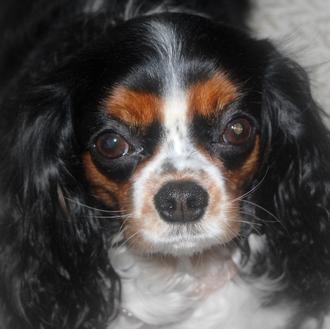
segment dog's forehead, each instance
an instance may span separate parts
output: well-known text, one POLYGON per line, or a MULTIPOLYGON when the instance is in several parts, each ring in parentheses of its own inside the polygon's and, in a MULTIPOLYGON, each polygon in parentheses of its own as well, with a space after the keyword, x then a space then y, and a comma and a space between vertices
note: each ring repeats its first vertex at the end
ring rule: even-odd
POLYGON ((166 116, 169 115, 175 116, 178 112, 183 113, 182 109, 185 108, 185 115, 190 121, 196 115, 208 117, 222 110, 228 105, 233 102, 238 98, 239 94, 238 88, 224 72, 216 72, 210 78, 201 80, 191 84, 186 87, 173 85, 174 90, 170 90, 162 94, 158 94, 147 91, 130 89, 128 86, 116 86, 109 94, 104 102, 106 112, 110 118, 116 119, 129 125, 148 126, 155 122, 164 122, 166 116))
MULTIPOLYGON (((141 125, 149 125, 153 122, 163 122, 170 111, 172 116, 183 113, 190 119, 196 114, 204 116, 211 116, 215 111, 220 111, 237 98, 239 94, 238 86, 231 77, 230 72, 224 68, 217 65, 213 59, 205 54, 201 57, 186 44, 182 36, 184 32, 174 24, 164 21, 152 20, 144 23, 143 28, 146 35, 142 41, 148 51, 141 55, 143 59, 139 64, 134 63, 122 80, 115 83, 108 93, 104 102, 105 108, 108 115, 128 124, 141 125)), ((200 43, 195 40, 195 47, 200 43)))

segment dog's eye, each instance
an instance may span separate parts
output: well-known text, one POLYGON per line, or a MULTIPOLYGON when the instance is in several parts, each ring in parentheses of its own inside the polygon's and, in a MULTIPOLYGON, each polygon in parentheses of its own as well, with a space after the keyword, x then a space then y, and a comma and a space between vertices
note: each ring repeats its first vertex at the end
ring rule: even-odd
POLYGON ((104 157, 110 159, 115 159, 121 157, 125 155, 129 152, 130 147, 129 143, 125 140, 125 138, 118 134, 112 132, 108 132, 99 136, 96 141, 95 146, 96 150, 104 157))
POLYGON ((236 145, 240 145, 245 143, 248 141, 252 134, 253 129, 252 128, 251 124, 247 119, 243 118, 236 118, 228 123, 226 127, 222 136, 224 142, 228 144, 236 145))

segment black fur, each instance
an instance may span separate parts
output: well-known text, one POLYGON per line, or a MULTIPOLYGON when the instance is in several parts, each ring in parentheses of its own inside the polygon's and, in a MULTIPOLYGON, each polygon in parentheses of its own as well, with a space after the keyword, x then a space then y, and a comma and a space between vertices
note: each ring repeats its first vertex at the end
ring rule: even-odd
MULTIPOLYGON (((267 273, 274 277, 283 276, 284 289, 270 296, 267 302, 274 303, 284 299, 300 303, 300 311, 290 324, 291 328, 299 328, 304 319, 312 316, 322 320, 330 305, 330 136, 321 119, 321 111, 312 98, 306 73, 296 64, 279 54, 267 40, 256 41, 237 29, 224 26, 232 24, 242 30, 249 5, 246 1, 177 1, 182 5, 227 23, 218 25, 206 19, 177 14, 161 14, 147 18, 138 18, 123 24, 123 2, 108 1, 108 6, 92 14, 83 13, 84 1, 7 1, 1 3, 0 60, 0 146, 0 329, 78 329, 104 328, 117 309, 115 301, 120 295, 120 282, 109 262, 107 252, 111 237, 120 227, 120 222, 99 220, 97 211, 84 205, 107 209, 91 196, 82 168, 80 155, 88 147, 90 138, 105 124, 97 105, 104 95, 105 88, 126 77, 129 67, 143 66, 140 79, 127 81, 132 87, 160 92, 158 65, 142 66, 140 54, 152 56, 151 47, 138 41, 144 35, 143 24, 148 19, 176 25, 182 36, 188 40, 186 47, 200 60, 197 75, 187 71, 187 81, 199 79, 219 64, 228 71, 237 83, 243 84, 246 92, 239 105, 256 122, 261 138, 263 157, 259 164, 258 173, 245 189, 257 187, 241 205, 251 213, 251 221, 261 218, 257 233, 266 233, 268 249, 259 258, 253 270, 254 277, 267 273), (213 60, 212 66, 203 67, 203 54, 213 60), (155 78, 153 82, 142 77, 145 71, 155 78)), ((217 122, 195 122, 197 140, 205 144, 217 122)), ((156 126, 151 126, 147 135, 151 154, 159 132, 156 126)), ((150 9, 151 1, 145 1, 141 11, 150 9)), ((221 157, 226 161, 226 155, 214 150, 221 157)), ((246 245, 242 244, 242 249, 249 255, 246 245)))

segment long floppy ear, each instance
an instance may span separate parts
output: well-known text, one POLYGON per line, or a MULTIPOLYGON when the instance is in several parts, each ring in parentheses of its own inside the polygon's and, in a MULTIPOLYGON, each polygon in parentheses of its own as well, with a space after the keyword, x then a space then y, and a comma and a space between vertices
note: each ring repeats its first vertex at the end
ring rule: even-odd
POLYGON ((95 219, 94 211, 82 205, 86 202, 83 188, 79 181, 79 160, 76 156, 71 118, 71 100, 66 88, 56 84, 44 84, 30 89, 23 102, 13 101, 6 110, 8 115, 1 147, 2 152, 0 174, 1 187, 0 234, 0 309, 0 319, 5 328, 97 328, 99 323, 105 322, 113 312, 113 304, 117 282, 116 276, 108 263, 105 242, 103 235, 104 228, 99 221, 95 219), (104 281, 104 277, 108 278, 107 287, 104 281))
POLYGON ((307 313, 320 311, 330 305, 330 135, 321 118, 321 112, 312 98, 308 79, 304 70, 295 63, 274 52, 266 71, 263 89, 262 117, 264 153, 269 155, 263 166, 265 179, 256 195, 260 206, 269 212, 259 209, 259 217, 266 219, 263 224, 269 247, 268 253, 265 258, 268 265, 268 270, 275 276, 282 276, 287 285, 286 296, 301 300, 302 304, 308 305, 307 313))

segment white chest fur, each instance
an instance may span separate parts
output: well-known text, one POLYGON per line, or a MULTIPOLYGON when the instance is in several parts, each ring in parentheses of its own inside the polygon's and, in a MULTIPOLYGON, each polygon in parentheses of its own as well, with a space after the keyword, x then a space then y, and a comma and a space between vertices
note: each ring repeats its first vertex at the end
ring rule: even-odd
POLYGON ((276 329, 285 328, 294 310, 294 306, 284 305, 271 308, 262 307, 262 299, 265 294, 265 289, 271 290, 275 289, 274 282, 261 283, 258 279, 258 284, 247 283, 237 277, 233 277, 232 264, 226 255, 217 256, 217 260, 213 255, 207 258, 191 260, 183 259, 177 262, 158 259, 159 260, 145 258, 134 255, 124 247, 111 251, 110 255, 114 268, 121 277, 122 291, 121 311, 116 320, 109 325, 107 329, 150 329, 154 328, 173 329, 220 329, 276 329))

